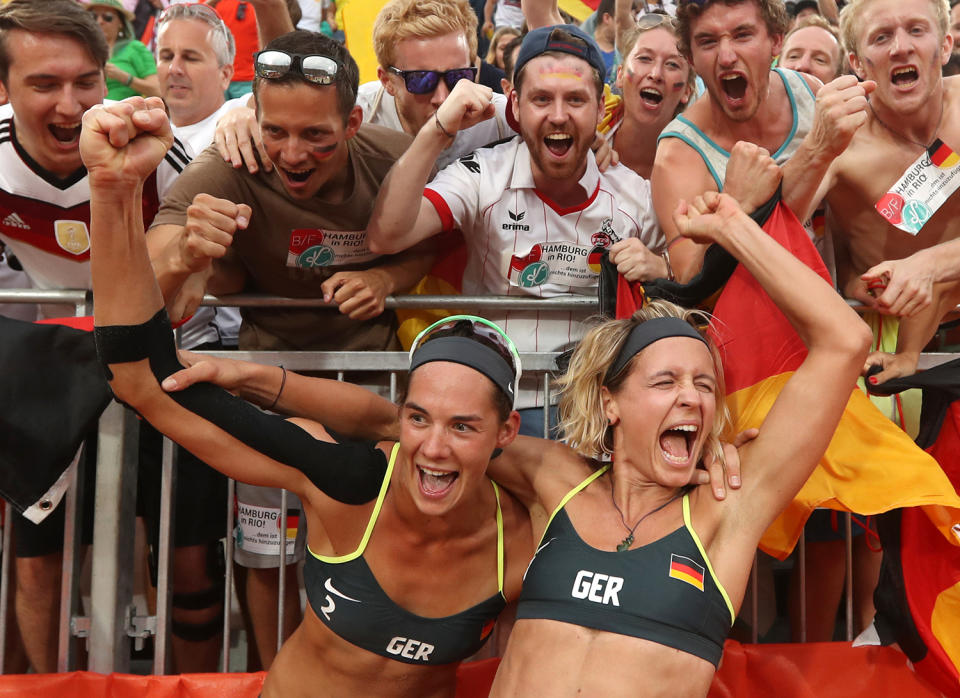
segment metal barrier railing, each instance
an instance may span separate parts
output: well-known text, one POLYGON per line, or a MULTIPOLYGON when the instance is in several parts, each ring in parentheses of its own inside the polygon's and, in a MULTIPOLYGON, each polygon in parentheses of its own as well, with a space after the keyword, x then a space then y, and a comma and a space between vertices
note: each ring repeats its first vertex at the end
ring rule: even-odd
MULTIPOLYGON (((100 420, 97 465, 96 515, 93 535, 90 615, 79 614, 78 582, 81 558, 78 532, 80 520, 77 471, 73 468, 70 487, 64 501, 66 516, 58 659, 59 672, 76 669, 75 638, 88 638, 89 670, 106 673, 129 671, 130 638, 155 637, 153 673, 167 673, 170 659, 172 530, 176 514, 172 495, 175 485, 174 450, 169 439, 164 439, 161 485, 161 512, 156 615, 141 617, 134 614, 132 582, 137 451, 136 416, 118 404, 112 402, 100 420)), ((408 358, 406 352, 216 351, 207 354, 283 366, 291 370, 330 373, 342 379, 344 371, 390 373, 390 397, 395 398, 398 374, 406 371, 408 358)), ((596 299, 587 296, 552 299, 476 296, 406 296, 386 299, 388 309, 511 310, 545 310, 590 312, 597 309, 596 299)), ((0 302, 73 305, 75 315, 88 314, 92 305, 89 291, 0 290, 0 302)), ((221 670, 228 671, 230 656, 230 607, 232 584, 234 483, 230 480, 228 490, 223 643, 221 670)), ((318 299, 290 299, 256 295, 223 298, 205 297, 203 305, 254 307, 316 307, 329 305, 318 299)), ((10 571, 10 524, 3 531, 3 559, 0 568, 0 672, 4 662, 10 571)), ((852 535, 850 514, 845 514, 846 568, 845 611, 847 640, 853 639, 852 535)), ((555 352, 521 353, 525 373, 540 375, 549 401, 551 372, 555 370, 555 352)), ((802 535, 799 543, 801 640, 806 640, 806 586, 805 539, 802 535)), ((750 607, 752 641, 758 641, 759 613, 757 586, 757 564, 755 559, 751 585, 753 591, 750 607)), ((284 589, 285 561, 286 502, 281 503, 279 568, 280 590, 284 589)), ((927 368, 959 356, 954 354, 924 354, 919 367, 927 368)), ((278 616, 282 627, 284 595, 278 597, 278 616)), ((278 626, 278 649, 282 641, 282 629, 278 626)))

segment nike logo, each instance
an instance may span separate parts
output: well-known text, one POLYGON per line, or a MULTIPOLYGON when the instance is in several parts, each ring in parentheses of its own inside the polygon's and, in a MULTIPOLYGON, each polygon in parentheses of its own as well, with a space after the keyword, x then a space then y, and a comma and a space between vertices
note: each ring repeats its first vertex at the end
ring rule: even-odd
MULTIPOLYGON (((330 616, 336 609, 336 604, 333 598, 328 593, 325 598, 325 604, 319 609, 328 622, 331 620, 330 616)), ((328 577, 324 584, 324 588, 330 593, 352 602, 360 603, 360 600, 352 598, 344 594, 335 588, 332 583, 332 578, 328 577)))
POLYGON ((523 576, 523 581, 525 581, 528 572, 536 556, 552 542, 557 538, 553 537, 541 545, 536 551, 533 557, 528 564, 523 576))

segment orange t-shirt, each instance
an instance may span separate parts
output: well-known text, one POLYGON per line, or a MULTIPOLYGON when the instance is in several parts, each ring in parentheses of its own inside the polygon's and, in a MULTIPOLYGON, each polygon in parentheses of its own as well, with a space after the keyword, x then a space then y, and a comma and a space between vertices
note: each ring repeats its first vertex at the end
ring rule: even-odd
POLYGON ((216 11, 233 34, 236 46, 233 81, 250 81, 254 80, 253 54, 260 49, 255 9, 251 3, 240 0, 221 0, 215 7, 216 11))

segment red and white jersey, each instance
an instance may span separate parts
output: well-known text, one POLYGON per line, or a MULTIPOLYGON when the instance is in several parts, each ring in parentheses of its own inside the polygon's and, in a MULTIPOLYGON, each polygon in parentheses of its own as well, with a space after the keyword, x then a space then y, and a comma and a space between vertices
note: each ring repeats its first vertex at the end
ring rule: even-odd
MULTIPOLYGON (((90 232, 89 187, 86 170, 82 167, 68 177, 62 179, 44 169, 21 147, 16 138, 12 109, 9 104, 0 107, 0 239, 17 258, 37 289, 91 289, 89 262, 90 232)), ((144 185, 143 202, 143 220, 149 224, 158 209, 160 197, 189 161, 180 142, 176 141, 159 168, 144 185)), ((72 314, 66 306, 52 306, 49 311, 54 315, 72 314)))
MULTIPOLYGON (((423 192, 439 213, 445 230, 461 229, 469 252, 461 288, 464 294, 517 295, 544 297, 571 295, 596 296, 599 276, 599 258, 603 251, 622 238, 637 237, 650 249, 658 253, 665 243, 653 210, 649 182, 625 166, 613 166, 601 175, 592 152, 588 153, 587 168, 579 183, 589 195, 581 205, 562 208, 535 187, 528 148, 519 136, 508 142, 475 151, 442 170, 423 192)), ((551 352, 567 348, 582 337, 585 312, 512 311, 504 313, 487 312, 485 316, 501 325, 522 352, 551 352)), ((519 408, 543 404, 542 386, 534 379, 522 382, 519 408)))

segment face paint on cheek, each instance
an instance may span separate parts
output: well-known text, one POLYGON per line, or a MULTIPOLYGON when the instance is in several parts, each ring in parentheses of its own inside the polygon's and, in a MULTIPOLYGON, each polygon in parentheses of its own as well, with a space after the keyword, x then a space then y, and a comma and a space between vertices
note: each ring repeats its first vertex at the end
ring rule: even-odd
POLYGON ((681 89, 687 84, 683 81, 679 81, 674 83, 673 82, 672 89, 677 90, 681 89))
POLYGON ((312 152, 315 156, 322 157, 327 157, 333 154, 339 144, 335 143, 327 146, 319 146, 312 148, 312 152))

